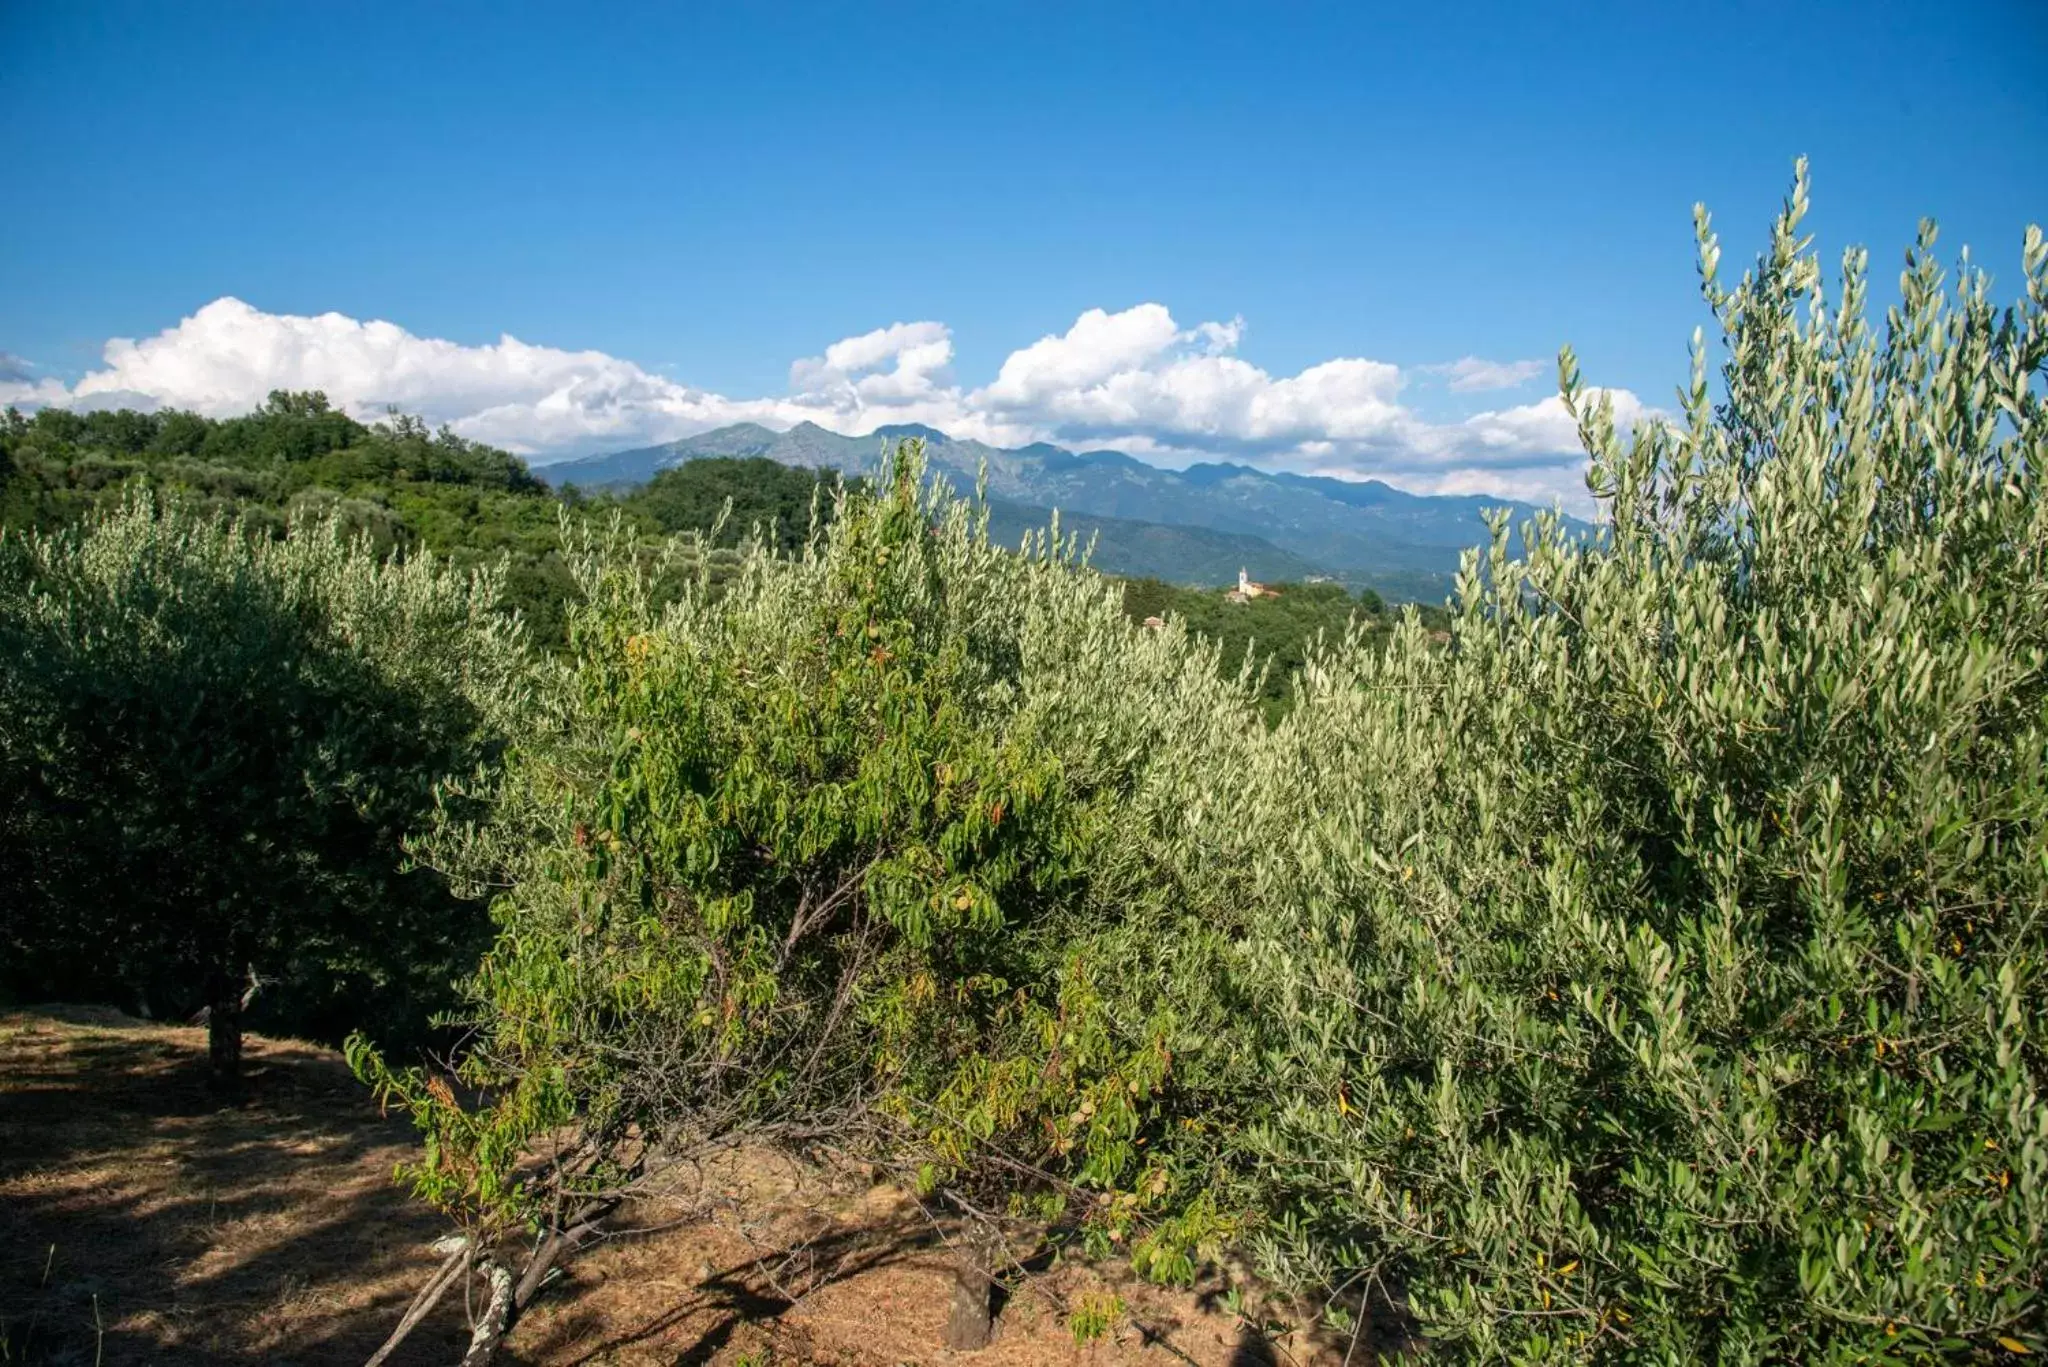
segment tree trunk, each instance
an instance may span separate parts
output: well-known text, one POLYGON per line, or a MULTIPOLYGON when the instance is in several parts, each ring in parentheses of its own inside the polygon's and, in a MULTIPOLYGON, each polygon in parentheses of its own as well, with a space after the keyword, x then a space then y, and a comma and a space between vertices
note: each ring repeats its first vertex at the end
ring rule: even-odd
POLYGON ((955 1249, 954 1282, 950 1314, 945 1333, 945 1346, 956 1351, 975 1351, 987 1346, 992 1336, 992 1300, 994 1285, 990 1267, 994 1253, 993 1241, 976 1229, 965 1234, 955 1249))
POLYGON ((514 1316, 515 1281, 509 1271, 494 1260, 486 1259, 480 1267, 487 1284, 487 1302, 483 1313, 473 1327, 471 1341, 459 1367, 488 1367, 509 1330, 514 1316))
POLYGON ((240 1093, 241 1080, 243 983, 227 971, 217 971, 210 977, 208 997, 209 1083, 215 1090, 230 1096, 240 1093))

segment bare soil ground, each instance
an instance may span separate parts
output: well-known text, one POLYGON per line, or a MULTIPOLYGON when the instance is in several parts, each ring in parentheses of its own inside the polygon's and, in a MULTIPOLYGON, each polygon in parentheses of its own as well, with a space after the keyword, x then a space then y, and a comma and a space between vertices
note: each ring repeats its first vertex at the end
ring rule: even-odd
MULTIPOLYGON (((381 1116, 332 1050, 258 1038, 248 1040, 249 1100, 224 1107, 203 1087, 204 1031, 149 1024, 99 1009, 51 1008, 0 1015, 0 1364, 266 1364, 276 1367, 363 1363, 438 1262, 427 1245, 447 1229, 392 1182, 392 1168, 414 1145, 409 1126, 381 1116)), ((994 1343, 976 1354, 953 1354, 940 1347, 950 1292, 950 1259, 940 1234, 900 1192, 751 1155, 706 1178, 720 1198, 715 1214, 646 1234, 617 1236, 574 1260, 568 1277, 528 1310, 499 1358, 507 1364, 712 1364, 729 1367, 806 1363, 875 1367, 956 1362, 992 1367, 1056 1364, 1210 1367, 1307 1359, 1310 1347, 1292 1336, 1271 1342, 1221 1309, 1215 1294, 1173 1293, 1136 1284, 1113 1267, 1060 1265, 1020 1286, 1002 1311, 994 1343), (1103 1293, 1119 1295, 1128 1309, 1109 1338, 1077 1346, 1062 1308, 1103 1293)), ((452 1294, 392 1359, 397 1364, 454 1364, 468 1338, 463 1301, 452 1294)), ((662 1210, 635 1212, 639 1224, 666 1224, 662 1210)))

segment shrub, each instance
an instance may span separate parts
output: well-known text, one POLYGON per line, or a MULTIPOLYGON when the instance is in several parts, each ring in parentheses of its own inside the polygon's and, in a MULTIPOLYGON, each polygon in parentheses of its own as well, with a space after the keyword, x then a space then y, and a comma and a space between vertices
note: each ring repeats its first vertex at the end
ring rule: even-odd
POLYGON ((474 1039, 455 1079, 389 1068, 366 1046, 351 1050, 360 1072, 415 1116, 427 1145, 409 1173, 419 1194, 457 1219, 475 1256, 523 1226, 534 1233, 500 1323, 524 1305, 556 1257, 664 1165, 742 1140, 872 1160, 966 1212, 1001 1212, 1012 1196, 1057 1219, 1072 1193, 1095 1192, 1070 1217, 1104 1248, 1123 1242, 1164 1274, 1190 1274, 1193 1248, 1221 1227, 1193 1149, 1176 1143, 1203 1072, 1177 1073, 1183 1040, 1216 1034, 1213 972, 1175 979, 1213 934, 1161 892, 1173 874, 1133 814, 1178 812, 1159 792, 1178 780, 1148 771, 1164 727, 1246 738, 1259 730, 1249 693, 1217 679, 1214 656, 1178 633, 1156 642, 1124 620, 1114 586, 1074 571, 1055 537, 1022 558, 993 548, 965 505, 922 482, 921 449, 908 445, 872 492, 856 490, 798 556, 752 542, 712 586, 710 559, 685 539, 674 552, 700 569, 658 607, 669 567, 642 565, 623 536, 581 546, 566 657, 544 677, 537 710, 514 699, 503 724, 517 736, 482 823, 447 822, 424 846, 425 856, 492 901, 499 937, 469 988, 474 1039), (1150 717, 1105 701, 1109 687, 1159 704, 1150 717))
POLYGON ((2046 1347, 2041 1283, 2048 1208, 2048 1022, 2044 1022, 2048 657, 2048 419, 2038 382, 2048 350, 2048 245, 2027 232, 2022 299, 2001 313, 1969 263, 1947 297, 1924 228, 1881 334, 1865 320, 1865 255, 1849 252, 1835 300, 1798 231, 1808 201, 1803 168, 1766 254, 1733 290, 1719 283, 1717 241, 1699 217, 1704 292, 1726 331, 1725 403, 1713 406, 1699 339, 1681 421, 1640 426, 1627 446, 1566 355, 1560 367, 1607 517, 1601 536, 1579 542, 1540 522, 1512 561, 1503 525, 1485 562, 1467 559, 1449 649, 1434 652, 1411 622, 1383 653, 1338 650, 1316 661, 1254 784, 1266 792, 1264 902, 1245 958, 1281 1097, 1243 1149, 1270 1206, 1257 1248, 1273 1273, 1331 1289, 1400 1291, 1442 1352, 1519 1360, 1854 1361, 2046 1347))

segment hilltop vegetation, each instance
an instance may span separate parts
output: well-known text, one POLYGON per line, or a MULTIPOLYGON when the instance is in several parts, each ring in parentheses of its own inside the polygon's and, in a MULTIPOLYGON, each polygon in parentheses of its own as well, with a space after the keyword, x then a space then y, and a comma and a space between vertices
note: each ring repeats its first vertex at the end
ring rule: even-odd
MULTIPOLYGON (((477 580, 335 548, 331 526, 251 549, 247 529, 142 505, 53 538, 0 540, 0 620, 24 647, 0 651, 6 876, 47 900, 8 949, 47 960, 97 944, 105 909, 65 917, 64 891, 122 906, 106 882, 36 883, 46 861, 115 859, 122 884, 168 869, 205 895, 195 911, 167 879, 113 936, 153 963, 172 945, 288 948, 287 869, 325 890, 386 857, 490 907, 491 944, 458 988, 464 1047, 444 1064, 359 1036, 347 1050, 357 1073, 424 1136, 404 1178, 461 1236, 422 1298, 473 1288, 484 1357, 582 1245, 661 1175, 740 1142, 872 1163, 965 1234, 954 1346, 986 1333, 988 1273, 1015 1271, 1050 1241, 1180 1284, 1233 1254, 1369 1349, 1418 1333, 1450 1361, 1985 1361, 2048 1350, 2048 1015, 2048 396, 2048 241, 2029 229, 2016 301, 2000 310, 1975 272, 1945 283, 1924 229, 1883 326, 1868 322, 1862 253, 1829 289, 1802 236, 1804 168, 1765 253, 1732 287, 1701 215, 1702 288, 1725 345, 1716 388, 1702 342, 1676 420, 1621 435, 1566 353, 1561 371, 1610 531, 1595 540, 1548 516, 1468 560, 1440 630, 1411 612, 1387 628, 1339 587, 1298 584, 1240 606, 1101 578, 1048 537, 1008 550, 909 439, 800 544, 652 540, 629 500, 561 531, 564 629, 557 649, 514 650, 477 580), (290 733, 285 759, 216 773, 199 739, 251 694, 249 660, 276 660, 304 684, 250 706, 257 733, 290 733), (1284 711, 1216 638, 1267 632, 1301 658, 1284 711), (352 668, 388 705, 326 708, 319 688, 352 668), (385 739, 380 716, 436 717, 426 752, 385 739)), ((1115 1320, 1099 1305, 1074 1318, 1081 1339, 1115 1320)))
MULTIPOLYGON (((1268 717, 1277 720, 1291 700, 1297 675, 1317 649, 1337 649, 1354 629, 1367 648, 1381 648, 1395 628, 1395 616, 1370 588, 1354 594, 1340 585, 1326 582, 1270 584, 1267 592, 1244 603, 1232 601, 1224 592, 1184 588, 1148 578, 1125 581, 1121 601, 1126 615, 1139 623, 1151 618, 1174 618, 1188 630, 1218 643, 1223 666, 1250 667, 1257 693, 1268 717)), ((1444 610, 1424 608, 1416 611, 1427 630, 1443 631, 1450 617, 1444 610)))
POLYGON ((766 532, 771 545, 784 554, 798 552, 810 537, 814 517, 829 522, 835 508, 833 497, 838 475, 830 470, 796 470, 759 457, 701 461, 661 471, 643 487, 609 505, 625 509, 663 533, 719 530, 716 543, 729 548, 757 526, 766 532))
POLYGON ((232 513, 261 534, 278 534, 295 514, 333 520, 348 534, 365 536, 378 552, 425 550, 467 567, 505 560, 504 602, 526 614, 540 640, 559 635, 567 577, 559 558, 557 503, 517 457, 402 416, 369 427, 332 408, 323 394, 278 392, 247 417, 217 420, 181 412, 42 410, 28 417, 10 411, 0 429, 0 527, 53 531, 120 502, 138 488, 173 496, 194 511, 232 513))
MULTIPOLYGON (((724 517, 714 544, 729 551, 760 527, 785 554, 802 547, 814 518, 831 520, 839 471, 750 455, 702 456, 663 468, 631 487, 594 490, 543 483, 517 457, 399 415, 373 427, 334 410, 321 393, 277 393, 246 418, 216 420, 179 412, 41 410, 30 417, 11 412, 0 426, 0 528, 55 530, 119 504, 138 488, 166 495, 200 513, 232 513, 259 534, 278 535, 293 516, 331 519, 348 535, 364 535, 378 553, 428 551, 460 567, 502 566, 501 602, 524 617, 531 639, 547 645, 564 640, 565 606, 574 589, 562 552, 561 518, 596 526, 616 514, 645 547, 680 532, 707 532, 724 517)), ((1095 546, 1094 567, 1116 576, 1140 566, 1162 567, 1173 585, 1199 584, 1206 570, 1225 583, 1240 565, 1275 584, 1313 574, 1315 566, 1253 537, 1081 515, 1063 519, 1064 531, 1095 546)), ((1220 594, 1195 591, 1171 595, 1170 608, 1226 642, 1232 667, 1241 661, 1248 634, 1280 652, 1272 690, 1281 697, 1307 631, 1267 631, 1264 605, 1252 614, 1260 626, 1247 634, 1238 618, 1216 612, 1220 594)), ((991 498, 989 537, 1010 548, 1048 527, 1048 510, 991 498)), ((1317 627, 1340 634, 1353 606, 1320 591, 1317 627)), ((1136 621, 1169 603, 1156 589, 1132 599, 1136 621)), ((1379 605, 1369 589, 1357 602, 1379 605)))
POLYGON ((346 536, 363 536, 378 555, 426 551, 462 568, 502 567, 499 603, 522 616, 533 639, 548 644, 563 640, 565 604, 573 589, 562 554, 561 520, 603 522, 615 512, 638 538, 650 544, 676 531, 707 531, 725 515, 716 546, 733 548, 757 526, 770 530, 781 550, 795 549, 809 533, 815 493, 821 517, 832 516, 832 472, 796 471, 766 460, 701 462, 668 472, 628 496, 557 496, 516 457, 400 415, 369 426, 333 409, 323 394, 279 392, 246 418, 216 420, 181 412, 42 410, 29 417, 10 411, 0 429, 0 527, 53 531, 120 505, 138 490, 167 496, 194 513, 232 515, 254 534, 277 536, 294 517, 332 522, 346 536))

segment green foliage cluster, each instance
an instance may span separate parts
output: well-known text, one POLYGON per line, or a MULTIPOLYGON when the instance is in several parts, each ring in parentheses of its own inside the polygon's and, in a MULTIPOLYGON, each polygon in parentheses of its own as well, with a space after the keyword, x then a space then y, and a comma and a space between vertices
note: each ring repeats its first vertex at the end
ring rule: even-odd
POLYGON ((2048 1234, 2048 925, 2048 506, 2038 482, 2048 451, 2048 244, 2028 232, 2023 298, 2001 312, 1969 269, 1949 296, 1923 234, 1881 330, 1866 320, 1864 258, 1851 254, 1835 299, 1802 238, 1804 171, 1764 258, 1730 290, 1702 219, 1705 292, 1728 338, 1722 404, 1711 397, 1702 342, 1677 424, 1644 424, 1627 443, 1562 363, 1608 526, 1590 539, 1545 518, 1468 559, 1444 639, 1414 611, 1307 646, 1293 709, 1263 726, 1261 687, 1177 612, 1150 630, 1046 537, 1016 557, 991 551, 965 505, 912 491, 916 451, 796 556, 743 552, 726 589, 653 608, 636 568, 593 548, 569 652, 479 824, 444 824, 427 848, 495 900, 500 939, 471 993, 484 1041, 454 1088, 356 1058, 430 1133, 415 1182, 482 1232, 552 1224, 565 1198, 626 1182, 659 1150, 750 1134, 916 1165, 926 1188, 1062 1208, 1157 1277, 1189 1277, 1206 1244, 1235 1234, 1269 1276, 1350 1306, 1402 1307, 1446 1356, 1523 1361, 1879 1361, 2048 1349, 2040 1251, 2048 1234))
POLYGON ((659 471, 652 480, 614 502, 661 533, 720 531, 714 542, 729 549, 758 529, 777 550, 791 554, 801 549, 811 533, 813 515, 829 520, 836 507, 832 494, 840 478, 832 470, 791 467, 763 457, 697 459, 659 471))
POLYGON ((1724 405, 1714 408, 1699 339, 1681 422, 1618 438, 1609 408, 1585 401, 1568 354, 1562 372, 1610 519, 1605 539, 1581 544, 1539 524, 1522 559, 1467 565, 1449 650, 1431 652, 1410 625, 1378 656, 1344 652, 1317 660, 1253 787, 1268 890, 1249 970, 1268 998, 1276 1105, 1245 1137, 1272 1215, 1258 1236, 1265 1263, 1308 1282, 1398 1285, 1439 1345, 1474 1358, 1875 1362, 2045 1347, 2042 1250, 2048 1231, 2048 1018, 2041 1010, 2048 957, 2048 502, 2040 485, 2048 451, 2048 244, 2028 230, 2021 302, 2001 313, 1971 270, 1947 296, 1924 229, 1880 334, 1865 317, 1865 256, 1850 252, 1833 297, 1798 231, 1807 203, 1804 170, 1758 268, 1729 290, 1701 214, 1704 289, 1728 336, 1724 405))
MULTIPOLYGON (((923 484, 915 446, 793 558, 756 543, 717 594, 704 574, 664 604, 652 590, 662 576, 613 543, 584 546, 568 656, 542 670, 538 704, 509 699, 518 738, 488 791, 489 820, 444 822, 422 849, 465 888, 493 890, 500 938, 469 987, 476 1039, 455 1081, 389 1068, 364 1045, 352 1057, 386 1100, 407 1105, 430 1139, 411 1180, 483 1244, 526 1221, 559 1236, 563 1217, 645 1175, 648 1163, 751 1137, 877 1160, 927 1188, 1028 1199, 1049 1215, 1082 1187, 1109 1193, 1072 1213, 1102 1249, 1139 1237, 1140 1260, 1191 1272, 1194 1247, 1223 1227, 1175 1126, 1200 1122, 1164 1100, 1183 1038, 1220 1028, 1213 973, 1189 974, 1189 990, 1139 1000, 1113 989, 1182 917, 1125 817, 1157 750, 1104 726, 1095 686, 1067 663, 1073 649, 1138 651, 1195 724, 1242 736, 1258 729, 1249 698, 1220 679, 1212 651, 1138 640, 1104 581, 1077 576, 1053 542, 1023 557, 993 547, 967 506, 923 484)), ((1188 922, 1170 933, 1194 957, 1213 932, 1188 922)))
POLYGON ((766 460, 701 459, 660 473, 649 485, 623 495, 590 496, 569 487, 556 495, 516 457, 401 414, 371 427, 331 407, 323 394, 277 391, 258 410, 242 418, 216 420, 185 412, 41 410, 29 416, 10 411, 0 423, 0 528, 51 531, 114 509, 139 488, 174 498, 190 509, 236 515, 251 527, 279 536, 293 517, 315 515, 367 539, 380 553, 428 551, 463 568, 490 567, 499 572, 501 603, 524 620, 530 639, 549 647, 564 640, 567 605, 575 588, 561 553, 561 519, 602 522, 615 514, 649 547, 675 532, 720 530, 714 544, 729 549, 759 530, 787 552, 807 536, 814 507, 829 518, 834 473, 794 469, 766 460))
POLYGON ((268 981, 256 997, 257 1019, 272 1028, 335 1039, 361 1025, 390 1040, 414 1040, 488 937, 488 922, 431 875, 401 869, 399 838, 435 810, 435 785, 491 759, 498 740, 469 698, 517 684, 525 660, 516 625, 495 612, 496 580, 454 571, 428 555, 392 563, 333 522, 300 522, 294 535, 273 539, 248 524, 135 495, 97 523, 54 533, 0 536, 0 904, 0 988, 45 999, 115 1000, 159 1014, 233 1011, 252 973, 268 981))
POLYGON ((204 511, 227 512, 276 535, 297 515, 319 516, 369 538, 378 551, 426 550, 464 567, 503 566, 501 593, 539 641, 558 638, 568 578, 559 558, 559 504, 517 457, 401 415, 370 427, 331 407, 323 394, 279 391, 246 417, 216 420, 185 412, 41 410, 30 416, 9 412, 0 428, 0 528, 51 531, 113 508, 140 487, 204 511))

